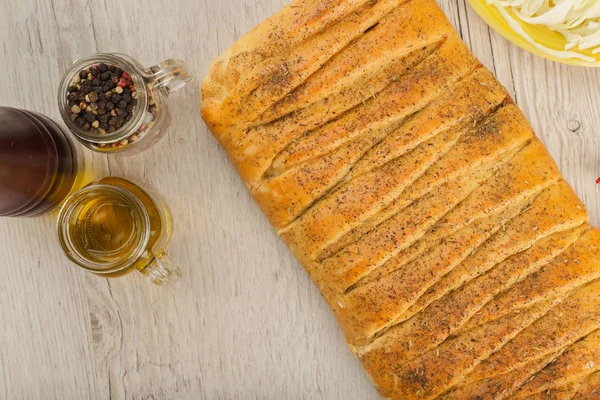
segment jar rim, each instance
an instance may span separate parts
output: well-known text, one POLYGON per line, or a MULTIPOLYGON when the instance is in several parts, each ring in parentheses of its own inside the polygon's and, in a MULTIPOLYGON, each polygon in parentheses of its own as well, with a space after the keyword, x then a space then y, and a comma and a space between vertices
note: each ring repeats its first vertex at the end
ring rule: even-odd
POLYGON ((148 87, 143 76, 143 72, 126 55, 118 53, 95 53, 77 60, 70 67, 63 76, 59 85, 58 98, 58 103, 61 116, 64 122, 72 133, 81 141, 90 144, 112 144, 127 138, 138 131, 143 125, 149 100, 148 91, 148 87), (91 134, 78 126, 71 119, 69 112, 69 108, 67 97, 67 90, 76 75, 82 70, 92 65, 104 63, 116 66, 129 73, 135 85, 138 95, 133 117, 120 128, 114 132, 103 135, 91 134))
POLYGON ((118 272, 128 268, 132 265, 144 255, 151 236, 150 225, 150 217, 143 204, 133 193, 126 189, 117 186, 105 184, 91 184, 81 189, 68 197, 61 209, 57 221, 57 229, 62 251, 71 261, 84 268, 92 272, 104 274, 118 272), (138 216, 142 226, 138 227, 142 232, 133 251, 128 254, 125 259, 113 262, 102 263, 91 260, 80 253, 77 248, 73 243, 72 233, 70 229, 70 222, 74 216, 74 213, 79 206, 102 193, 107 193, 119 196, 138 216))

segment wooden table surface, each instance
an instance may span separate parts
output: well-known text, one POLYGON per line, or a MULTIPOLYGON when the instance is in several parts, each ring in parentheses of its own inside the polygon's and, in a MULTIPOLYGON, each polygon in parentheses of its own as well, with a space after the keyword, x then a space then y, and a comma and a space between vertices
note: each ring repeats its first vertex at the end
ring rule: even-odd
MULTIPOLYGON (((365 399, 378 397, 364 373, 345 345, 335 320, 314 286, 255 206, 224 153, 210 135, 199 116, 199 82, 206 73, 210 61, 251 28, 283 6, 286 0, 168 0, 158 1, 0 0, 0 104, 35 110, 58 119, 56 92, 61 75, 74 60, 89 53, 118 51, 129 54, 148 66, 172 56, 188 61, 197 79, 170 99, 173 122, 164 141, 143 154, 124 158, 87 153, 94 176, 120 175, 161 191, 173 210, 176 231, 169 252, 180 263, 185 278, 168 290, 152 286, 139 274, 113 280, 98 278, 74 267, 62 256, 55 234, 55 214, 35 219, 0 219, 0 399, 365 399)), ((442 7, 469 46, 510 91, 556 159, 566 177, 587 204, 594 224, 600 223, 600 186, 594 183, 600 172, 600 95, 600 70, 564 66, 527 54, 490 30, 462 0, 441 0, 442 7)))

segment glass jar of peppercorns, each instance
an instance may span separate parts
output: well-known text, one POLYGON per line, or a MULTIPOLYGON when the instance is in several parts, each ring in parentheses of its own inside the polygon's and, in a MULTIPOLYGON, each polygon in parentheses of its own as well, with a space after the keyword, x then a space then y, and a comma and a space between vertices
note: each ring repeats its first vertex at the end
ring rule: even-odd
POLYGON ((107 153, 127 151, 129 153, 146 149, 161 137, 170 119, 165 99, 168 95, 184 86, 191 80, 192 76, 185 63, 179 60, 171 59, 149 68, 143 68, 137 61, 126 55, 113 53, 102 53, 88 56, 75 62, 62 78, 58 96, 60 112, 65 123, 74 135, 87 147, 95 151, 107 153))

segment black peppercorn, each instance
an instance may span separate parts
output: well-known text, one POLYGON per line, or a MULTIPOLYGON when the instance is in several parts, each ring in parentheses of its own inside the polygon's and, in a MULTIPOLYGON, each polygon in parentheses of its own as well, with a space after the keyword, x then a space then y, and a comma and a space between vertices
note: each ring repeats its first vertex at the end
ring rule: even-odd
POLYGON ((84 117, 86 121, 91 123, 92 122, 96 120, 96 116, 94 114, 87 112, 86 113, 84 117))
MULTIPOLYGON (((124 74, 123 70, 115 66, 104 64, 99 64, 80 71, 78 77, 72 81, 65 94, 69 105, 70 117, 76 125, 93 134, 111 133, 120 129, 131 120, 137 101, 131 94, 135 90, 133 81, 128 74, 124 74)), ((147 111, 151 111, 151 106, 147 111)))

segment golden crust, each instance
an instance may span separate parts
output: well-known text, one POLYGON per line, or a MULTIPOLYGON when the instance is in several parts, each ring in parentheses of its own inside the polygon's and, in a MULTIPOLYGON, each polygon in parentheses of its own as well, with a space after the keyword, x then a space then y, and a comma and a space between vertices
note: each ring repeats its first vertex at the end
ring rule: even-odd
POLYGON ((549 392, 568 384, 581 382, 600 369, 600 334, 600 330, 596 330, 581 340, 575 343, 567 349, 558 357, 550 363, 542 370, 537 373, 513 395, 513 399, 522 399, 537 393, 544 392, 549 392))
POLYGON ((489 272, 475 279, 430 305, 427 313, 420 313, 390 329, 387 333, 366 346, 358 347, 354 349, 364 363, 375 364, 382 353, 391 351, 398 352, 403 350, 402 359, 409 360, 415 358, 421 353, 434 347, 456 332, 467 321, 478 313, 484 305, 500 293, 521 280, 526 276, 538 270, 565 252, 580 236, 588 227, 584 225, 564 232, 559 232, 539 240, 532 244, 530 248, 504 260, 489 272), (411 347, 407 348, 404 344, 411 342, 411 347))
POLYGON ((600 385, 600 372, 596 372, 591 374, 575 385, 576 387, 575 393, 574 397, 571 397, 572 400, 596 400, 598 397, 600 385))
POLYGON ((492 400, 500 398, 506 398, 510 396, 528 379, 534 374, 538 373, 544 366, 560 355, 561 350, 546 356, 526 363, 518 367, 496 375, 488 379, 471 382, 455 387, 438 397, 441 400, 458 400, 465 399, 492 400))
POLYGON ((600 282, 595 282, 575 291, 574 294, 561 303, 546 316, 536 321, 521 332, 506 345, 500 349, 480 364, 464 378, 464 382, 469 382, 486 379, 498 375, 529 362, 551 354, 583 338, 598 328, 600 324, 599 294, 600 288, 600 282))
POLYGON ((460 40, 434 0, 297 0, 254 29, 214 61, 202 85, 202 117, 225 149, 260 208, 315 282, 338 319, 350 347, 360 359, 382 396, 395 399, 529 398, 551 388, 558 398, 592 398, 590 385, 599 380, 595 367, 588 371, 582 361, 594 353, 600 321, 598 311, 600 230, 589 227, 586 209, 562 177, 556 165, 506 91, 460 40))

